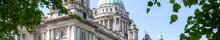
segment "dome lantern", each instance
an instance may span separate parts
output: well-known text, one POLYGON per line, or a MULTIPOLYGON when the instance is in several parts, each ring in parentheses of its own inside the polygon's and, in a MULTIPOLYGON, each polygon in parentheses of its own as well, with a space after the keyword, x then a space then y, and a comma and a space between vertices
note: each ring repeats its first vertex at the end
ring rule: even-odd
POLYGON ((117 5, 123 7, 124 7, 124 5, 122 1, 123 0, 99 0, 97 7, 98 6, 104 6, 102 5, 107 6, 117 5))

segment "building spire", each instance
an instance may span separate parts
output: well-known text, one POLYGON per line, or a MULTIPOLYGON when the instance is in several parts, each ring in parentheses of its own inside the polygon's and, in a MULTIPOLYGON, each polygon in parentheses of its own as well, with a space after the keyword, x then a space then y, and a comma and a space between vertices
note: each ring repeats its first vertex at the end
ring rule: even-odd
POLYGON ((144 31, 145 34, 143 40, 152 40, 149 35, 148 32, 144 31))

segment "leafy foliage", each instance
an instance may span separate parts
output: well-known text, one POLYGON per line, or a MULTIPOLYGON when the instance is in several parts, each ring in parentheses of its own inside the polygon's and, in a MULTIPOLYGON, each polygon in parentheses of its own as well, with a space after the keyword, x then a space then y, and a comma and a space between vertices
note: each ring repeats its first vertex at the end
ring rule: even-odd
POLYGON ((157 2, 157 6, 160 7, 161 6, 160 2, 157 2))
POLYGON ((174 12, 178 12, 181 7, 178 3, 175 3, 173 6, 173 10, 174 12))
MULTIPOLYGON (((201 8, 195 9, 194 14, 196 16, 189 16, 187 19, 187 24, 186 24, 184 29, 184 33, 181 33, 180 36, 180 40, 198 40, 203 36, 207 36, 205 37, 209 40, 220 40, 220 7, 219 3, 220 5, 220 0, 182 0, 182 2, 179 2, 184 4, 183 5, 183 6, 188 7, 190 8, 191 6, 196 5, 201 6, 201 8)), ((177 13, 177 11, 178 13, 181 7, 181 5, 179 5, 179 3, 176 3, 175 0, 170 0, 169 4, 170 3, 173 4, 173 12, 177 13)), ((178 16, 176 14, 172 14, 170 18, 171 18, 171 19, 170 23, 172 24, 174 22, 178 19, 178 16)), ((151 8, 147 9, 150 10, 150 9, 151 8)))
POLYGON ((178 18, 177 15, 171 15, 171 19, 170 24, 171 24, 176 21, 177 21, 178 18))
MULTIPOLYGON (((159 8, 161 6, 160 2, 159 2, 156 0, 153 1, 155 2, 150 1, 148 2, 148 6, 151 7, 154 5, 157 5, 159 8)), ((148 14, 150 10, 150 8, 147 8, 146 11, 148 14)))
POLYGON ((153 6, 153 2, 151 1, 149 1, 148 3, 148 7, 149 5, 150 7, 153 6))
POLYGON ((170 0, 170 2, 168 3, 174 4, 175 2, 175 0, 170 0))
POLYGON ((146 10, 148 14, 150 10, 150 9, 151 8, 147 8, 146 10))
MULTIPOLYGON (((58 11, 62 13, 67 13, 67 10, 62 6, 61 1, 63 0, 0 0, 0 10, 1 8, 0 13, 0 40, 14 40, 14 36, 17 35, 19 35, 19 29, 17 28, 24 28, 29 32, 33 32, 35 27, 41 23, 43 15, 42 11, 38 8, 39 6, 44 7, 50 8, 48 7, 53 6, 53 10, 54 9, 60 10, 58 11)), ((75 0, 71 0, 73 1, 75 0)))

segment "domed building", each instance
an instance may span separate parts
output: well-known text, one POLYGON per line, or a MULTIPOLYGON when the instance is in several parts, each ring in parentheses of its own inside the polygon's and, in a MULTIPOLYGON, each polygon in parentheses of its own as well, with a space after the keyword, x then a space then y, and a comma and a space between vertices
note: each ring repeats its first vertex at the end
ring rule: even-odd
POLYGON ((158 40, 163 40, 162 35, 160 32, 157 37, 158 40))
POLYGON ((19 40, 138 40, 138 30, 136 26, 133 21, 129 18, 129 12, 126 11, 122 0, 99 0, 99 1, 96 8, 91 9, 89 8, 90 4, 89 5, 90 0, 76 0, 76 3, 74 4, 71 3, 70 0, 62 0, 62 6, 68 9, 68 14, 70 14, 71 15, 66 15, 59 12, 58 11, 58 10, 53 8, 53 6, 49 7, 50 9, 50 13, 48 13, 48 16, 44 17, 43 22, 37 27, 33 33, 30 33, 26 32, 24 28, 21 28, 20 33, 22 34, 19 36, 15 36, 16 38, 14 39, 19 40))
POLYGON ((123 38, 131 40, 137 40, 138 29, 137 29, 135 24, 133 22, 129 17, 129 12, 127 12, 124 6, 124 4, 122 0, 99 0, 98 5, 97 3, 97 8, 93 8, 93 13, 94 13, 93 15, 95 19, 95 22, 102 25, 111 30, 120 34, 123 38))

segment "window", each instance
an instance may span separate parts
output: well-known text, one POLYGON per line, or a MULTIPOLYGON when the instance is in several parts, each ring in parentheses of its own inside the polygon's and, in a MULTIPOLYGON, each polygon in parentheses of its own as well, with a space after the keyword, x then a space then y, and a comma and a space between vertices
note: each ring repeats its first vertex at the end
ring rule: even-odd
POLYGON ((83 6, 84 4, 84 0, 81 0, 80 2, 83 6))
POLYGON ((116 6, 115 9, 116 10, 118 10, 116 6))
POLYGON ((38 40, 42 40, 42 38, 40 34, 38 37, 38 40))
POLYGON ((112 11, 112 8, 110 8, 110 11, 112 11))
POLYGON ((21 38, 24 39, 25 39, 25 35, 26 34, 22 33, 21 38))
POLYGON ((128 34, 126 33, 124 34, 125 38, 128 38, 128 34))
POLYGON ((112 28, 113 24, 113 20, 110 20, 110 30, 113 30, 113 26, 112 28))
POLYGON ((107 13, 109 11, 107 7, 106 10, 107 13))
POLYGON ((106 12, 104 11, 106 10, 102 9, 102 13, 106 12))
POLYGON ((64 38, 64 31, 63 29, 60 33, 60 38, 64 38))
POLYGON ((83 13, 83 18, 87 19, 87 14, 85 13, 83 13))
POLYGON ((85 38, 85 31, 81 31, 80 34, 80 40, 85 40, 86 36, 85 38))
POLYGON ((116 18, 116 24, 119 24, 119 18, 116 18))
POLYGON ((19 35, 16 35, 16 40, 21 40, 19 35))

